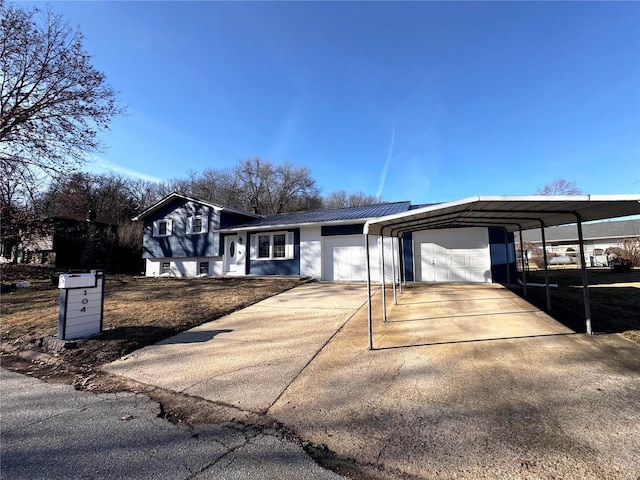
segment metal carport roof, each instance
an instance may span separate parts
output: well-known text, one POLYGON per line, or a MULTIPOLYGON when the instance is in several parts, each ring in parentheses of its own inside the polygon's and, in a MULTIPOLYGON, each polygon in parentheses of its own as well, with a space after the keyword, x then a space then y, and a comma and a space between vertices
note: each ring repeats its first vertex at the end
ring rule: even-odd
MULTIPOLYGON (((581 258, 584 258, 584 245, 582 231, 582 222, 614 218, 640 214, 640 195, 626 195, 516 196, 478 196, 451 202, 432 205, 367 221, 363 230, 366 237, 370 235, 386 236, 402 238, 404 233, 421 230, 478 226, 499 226, 510 232, 541 228, 544 246, 544 227, 575 223, 577 226, 581 258)), ((592 334, 590 305, 586 267, 581 261, 586 329, 588 333, 592 334)), ((369 349, 373 349, 372 326, 370 264, 368 246, 366 239, 367 252, 366 256, 367 266, 369 334, 369 349)), ((547 306, 550 311, 551 302, 546 252, 544 247, 547 306)), ((386 321, 386 307, 384 277, 384 258, 382 258, 383 271, 382 280, 383 321, 386 321)), ((394 303, 396 300, 395 266, 393 274, 394 303)), ((523 280, 526 297, 526 276, 523 280)), ((380 254, 384 256, 384 248, 380 254)))
POLYGON ((534 195, 530 196, 482 196, 472 197, 452 202, 443 203, 367 221, 363 233, 368 234, 400 237, 405 232, 437 228, 448 228, 466 226, 500 225, 505 227, 510 232, 535 228, 560 225, 640 214, 640 195, 587 195, 553 196, 534 195))

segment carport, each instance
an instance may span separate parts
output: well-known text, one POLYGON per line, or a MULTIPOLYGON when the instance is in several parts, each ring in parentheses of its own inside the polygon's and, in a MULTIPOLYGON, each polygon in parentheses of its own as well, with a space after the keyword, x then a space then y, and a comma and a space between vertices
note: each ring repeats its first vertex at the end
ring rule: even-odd
MULTIPOLYGON (((425 207, 367 221, 364 227, 367 269, 368 315, 369 350, 373 349, 372 309, 371 296, 371 264, 369 252, 369 236, 390 237, 395 244, 393 258, 393 287, 394 303, 397 303, 397 285, 402 289, 404 269, 400 269, 400 278, 396 278, 396 253, 404 250, 403 240, 405 233, 435 229, 475 227, 501 227, 505 233, 519 232, 521 238, 522 230, 541 228, 545 269, 545 282, 547 309, 551 311, 551 299, 546 242, 544 228, 575 223, 578 231, 580 258, 584 259, 584 244, 582 230, 582 222, 601 220, 640 214, 640 195, 595 195, 549 196, 534 195, 530 196, 479 196, 425 207)), ((585 262, 581 261, 582 282, 586 329, 588 334, 592 334, 590 305, 587 272, 585 262)), ((387 322, 384 249, 380 249, 381 263, 382 321, 387 322)), ((522 266, 523 277, 522 281, 525 298, 527 293, 526 269, 522 266)), ((508 241, 504 242, 508 260, 508 241)), ((521 258, 524 258, 522 244, 520 240, 521 258)), ((506 281, 511 287, 511 278, 506 281)))

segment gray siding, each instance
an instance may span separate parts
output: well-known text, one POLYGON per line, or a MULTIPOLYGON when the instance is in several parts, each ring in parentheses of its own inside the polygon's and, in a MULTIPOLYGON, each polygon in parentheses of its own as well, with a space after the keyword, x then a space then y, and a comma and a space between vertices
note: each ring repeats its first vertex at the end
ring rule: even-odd
POLYGON ((220 215, 216 210, 208 206, 194 202, 178 199, 145 218, 144 223, 143 258, 192 257, 207 257, 220 256, 220 237, 219 233, 220 223, 220 215), (195 215, 200 215, 207 219, 207 232, 202 234, 187 235, 187 218, 195 215), (170 219, 172 223, 171 235, 162 237, 154 237, 154 222, 163 219, 170 219))

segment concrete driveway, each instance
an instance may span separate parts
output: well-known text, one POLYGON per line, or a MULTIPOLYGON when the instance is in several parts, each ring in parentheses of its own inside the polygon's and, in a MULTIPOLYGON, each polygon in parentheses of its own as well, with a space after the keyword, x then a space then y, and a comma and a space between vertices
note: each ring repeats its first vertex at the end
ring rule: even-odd
POLYGON ((204 324, 154 345, 139 350, 105 367, 107 371, 144 383, 184 393, 256 413, 265 412, 332 337, 355 313, 366 301, 366 287, 362 285, 306 284, 209 323, 204 324))
POLYGON ((141 381, 254 411, 263 411, 295 430, 301 438, 326 445, 337 454, 356 459, 371 476, 379 475, 379 468, 398 476, 411 475, 420 478, 636 478, 640 477, 640 347, 618 335, 592 336, 574 333, 499 285, 412 285, 400 296, 398 305, 389 305, 387 324, 380 323, 380 294, 374 296, 375 351, 367 351, 366 291, 363 285, 308 284, 134 354, 109 366, 108 370, 141 381))

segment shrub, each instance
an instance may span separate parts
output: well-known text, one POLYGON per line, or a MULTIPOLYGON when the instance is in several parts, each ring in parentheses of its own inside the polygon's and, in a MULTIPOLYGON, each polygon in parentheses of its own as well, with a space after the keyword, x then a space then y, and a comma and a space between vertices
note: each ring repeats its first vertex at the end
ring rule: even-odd
POLYGON ((615 257, 612 264, 614 271, 627 271, 634 267, 640 267, 640 238, 626 238, 621 242, 619 247, 610 247, 609 250, 615 257))

